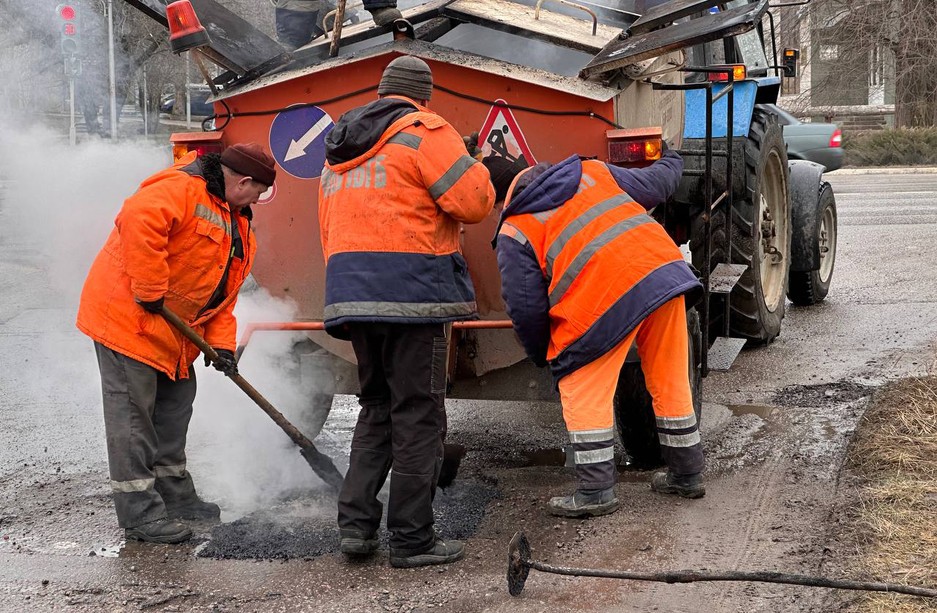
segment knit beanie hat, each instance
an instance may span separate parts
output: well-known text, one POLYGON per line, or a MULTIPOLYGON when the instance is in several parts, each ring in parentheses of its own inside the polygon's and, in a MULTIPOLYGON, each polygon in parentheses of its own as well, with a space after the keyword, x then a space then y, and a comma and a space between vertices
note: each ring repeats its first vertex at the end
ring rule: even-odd
POLYGON ((383 73, 378 89, 378 95, 402 95, 417 101, 429 100, 432 93, 433 82, 431 68, 422 60, 412 56, 403 56, 395 59, 389 63, 383 73))
POLYGON ((221 163, 239 174, 247 176, 269 187, 273 184, 276 174, 275 161, 259 144, 251 142, 250 143, 236 144, 226 148, 222 153, 220 159, 221 163))

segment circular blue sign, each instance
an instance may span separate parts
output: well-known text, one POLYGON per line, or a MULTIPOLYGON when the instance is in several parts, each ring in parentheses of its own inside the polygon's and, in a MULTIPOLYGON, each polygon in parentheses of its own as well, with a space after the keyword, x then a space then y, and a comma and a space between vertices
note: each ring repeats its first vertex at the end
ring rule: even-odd
POLYGON ((303 179, 313 179, 320 177, 325 161, 325 138, 335 125, 332 119, 324 110, 315 106, 297 106, 278 113, 271 124, 269 140, 270 149, 278 164, 290 175, 303 179))

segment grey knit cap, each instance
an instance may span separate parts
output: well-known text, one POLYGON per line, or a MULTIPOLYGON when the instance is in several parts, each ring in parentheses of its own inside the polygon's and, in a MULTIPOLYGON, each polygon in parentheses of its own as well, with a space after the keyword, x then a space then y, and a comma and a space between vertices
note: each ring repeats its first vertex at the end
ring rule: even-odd
POLYGON ((384 71, 378 89, 378 95, 402 95, 417 101, 429 100, 432 94, 433 82, 431 68, 422 60, 412 56, 401 56, 390 62, 384 71))

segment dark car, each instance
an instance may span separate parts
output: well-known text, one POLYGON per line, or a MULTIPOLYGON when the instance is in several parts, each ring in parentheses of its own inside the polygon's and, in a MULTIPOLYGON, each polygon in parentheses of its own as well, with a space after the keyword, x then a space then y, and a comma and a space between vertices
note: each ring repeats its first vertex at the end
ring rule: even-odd
MULTIPOLYGON (((190 88, 191 102, 191 114, 194 116, 209 116, 214 115, 214 105, 206 100, 211 96, 211 91, 207 88, 203 89, 199 88, 190 88)), ((160 99, 159 111, 162 113, 172 114, 175 102, 175 94, 167 94, 160 99)), ((185 98, 183 97, 180 102, 181 105, 180 112, 185 114, 185 98)))
POLYGON ((812 161, 825 166, 827 171, 832 171, 842 167, 844 152, 842 146, 842 133, 837 124, 817 122, 805 123, 779 107, 768 103, 766 107, 773 113, 777 115, 783 130, 783 137, 788 149, 788 159, 799 159, 812 161))

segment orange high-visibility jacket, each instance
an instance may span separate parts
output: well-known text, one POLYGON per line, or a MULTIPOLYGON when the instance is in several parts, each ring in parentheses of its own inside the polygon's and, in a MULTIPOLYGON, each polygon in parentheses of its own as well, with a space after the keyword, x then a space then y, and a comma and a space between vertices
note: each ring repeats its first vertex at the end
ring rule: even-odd
POLYGON ((486 167, 468 155, 462 138, 443 118, 403 97, 388 97, 349 112, 339 120, 330 137, 341 134, 341 147, 327 140, 328 162, 323 171, 319 192, 319 216, 323 251, 326 262, 325 323, 329 333, 344 338, 343 324, 353 322, 432 323, 475 317, 475 294, 460 248, 460 223, 478 223, 493 210, 494 192, 486 167), (343 151, 352 158, 336 157, 343 151))
POLYGON ((535 363, 548 361, 556 380, 601 357, 627 336, 645 317, 670 299, 701 287, 675 243, 647 211, 622 189, 621 183, 630 181, 650 208, 668 198, 676 187, 683 162, 674 152, 651 167, 639 170, 612 168, 596 160, 581 161, 576 155, 552 167, 510 200, 503 213, 497 244, 499 266, 502 274, 502 293, 519 337, 535 363), (621 182, 611 171, 622 173, 621 182))
MULTIPOLYGON (((256 246, 249 219, 250 213, 233 215, 243 246, 243 258, 233 257, 232 214, 225 202, 208 191, 204 167, 209 163, 191 153, 173 166, 146 179, 137 192, 125 201, 115 220, 115 227, 91 267, 82 292, 76 326, 94 340, 120 353, 158 369, 173 379, 188 377, 189 366, 199 354, 199 350, 158 314, 146 312, 135 300, 149 302, 164 297, 166 306, 187 322, 213 347, 234 350, 236 346, 236 322, 233 312, 238 292, 252 266, 256 246), (207 309, 224 275, 227 265, 228 274, 220 304, 207 309)), ((221 173, 220 163, 214 161, 214 172, 221 173)))

